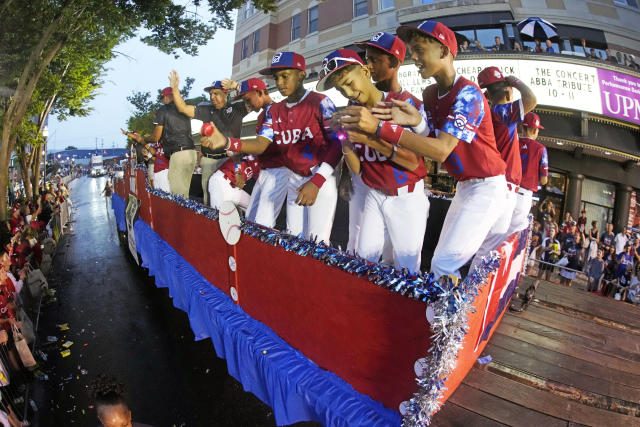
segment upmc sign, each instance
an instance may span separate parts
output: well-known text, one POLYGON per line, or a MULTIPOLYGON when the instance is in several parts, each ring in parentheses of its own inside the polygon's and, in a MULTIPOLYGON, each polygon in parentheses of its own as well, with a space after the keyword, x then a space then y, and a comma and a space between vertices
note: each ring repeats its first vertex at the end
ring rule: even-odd
MULTIPOLYGON (((559 62, 524 60, 477 59, 469 60, 460 59, 454 62, 457 73, 475 81, 479 72, 487 66, 496 66, 506 75, 514 75, 526 83, 536 94, 539 105, 551 106, 584 111, 600 114, 635 123, 640 124, 640 79, 625 74, 587 66, 559 62)), ((405 65, 400 68, 400 82, 403 88, 420 97, 423 89, 430 83, 422 79, 414 65, 405 65)))

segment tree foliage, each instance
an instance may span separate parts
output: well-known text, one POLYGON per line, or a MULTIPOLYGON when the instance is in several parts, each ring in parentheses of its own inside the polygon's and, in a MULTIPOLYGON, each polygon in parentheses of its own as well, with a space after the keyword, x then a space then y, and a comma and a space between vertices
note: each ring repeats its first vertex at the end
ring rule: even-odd
MULTIPOLYGON (((2 0, 0 6, 0 94, 11 94, 9 99, 0 95, 0 121, 2 126, 0 152, 0 207, 6 206, 9 159, 20 137, 25 138, 24 132, 29 126, 25 120, 42 100, 55 101, 38 105, 47 114, 52 110, 62 117, 87 114, 86 103, 99 85, 104 63, 113 56, 113 48, 119 43, 137 35, 142 29, 144 42, 170 54, 195 54, 197 49, 213 37, 218 28, 232 28, 231 11, 246 2, 241 0, 193 0, 186 5, 174 0, 36 0, 25 1, 2 0), (37 96, 38 100, 33 101, 34 93, 49 79, 48 72, 53 80, 46 83, 58 87, 54 97, 37 96), (65 86, 76 95, 61 98, 65 86), (206 17, 202 14, 204 7, 211 15, 206 17)), ((253 0, 255 7, 264 11, 274 10, 278 0, 253 0)), ((0 208, 0 220, 6 217, 5 209, 0 208)))

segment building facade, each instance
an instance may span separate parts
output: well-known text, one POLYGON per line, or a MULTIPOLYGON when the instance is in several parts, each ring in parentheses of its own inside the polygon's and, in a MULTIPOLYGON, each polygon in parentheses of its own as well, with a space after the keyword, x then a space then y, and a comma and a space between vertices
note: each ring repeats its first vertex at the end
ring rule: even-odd
MULTIPOLYGON (((538 139, 548 148, 550 165, 550 184, 538 192, 539 200, 550 199, 559 207, 558 216, 569 210, 575 217, 586 208, 588 220, 613 221, 617 231, 626 225, 638 225, 640 217, 635 215, 636 192, 640 191, 640 73, 634 63, 640 62, 640 12, 638 0, 412 0, 284 0, 278 2, 278 11, 267 14, 259 12, 248 1, 238 12, 232 76, 236 81, 252 77, 269 64, 273 54, 280 50, 291 50, 303 54, 307 61, 308 86, 314 86, 322 58, 333 49, 347 47, 363 51, 353 43, 366 40, 379 31, 393 32, 401 24, 417 24, 426 19, 439 20, 455 31, 462 45, 467 40, 472 47, 477 43, 481 48, 459 54, 455 62, 458 73, 473 79, 484 66, 497 65, 507 74, 515 74, 535 90, 539 103, 535 111, 540 115, 545 127, 538 139), (530 16, 542 17, 557 26, 559 37, 552 39, 553 54, 535 52, 536 43, 519 34, 516 23, 530 16), (495 48, 497 36, 505 47, 495 48), (517 44, 524 49, 515 51, 517 44)), ((429 82, 423 81, 408 58, 400 72, 402 86, 418 96, 429 82)), ((344 105, 344 100, 333 92, 337 105, 344 105)))

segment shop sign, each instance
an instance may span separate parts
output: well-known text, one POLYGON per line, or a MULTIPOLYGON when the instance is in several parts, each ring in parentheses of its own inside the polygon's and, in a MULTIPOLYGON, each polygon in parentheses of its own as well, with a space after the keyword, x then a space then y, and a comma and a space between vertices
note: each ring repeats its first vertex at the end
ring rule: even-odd
MULTIPOLYGON (((535 92, 539 105, 589 112, 640 124, 640 79, 625 74, 583 65, 551 61, 496 59, 461 59, 454 62, 457 73, 475 82, 480 71, 488 66, 496 66, 506 75, 514 75, 527 84, 535 92)), ((423 80, 417 69, 412 63, 400 67, 398 76, 401 87, 421 99, 423 88, 435 82, 433 79, 423 80)), ((337 107, 345 106, 348 102, 335 88, 323 93, 331 99, 337 107)), ((284 98, 276 91, 270 94, 276 103, 284 98)), ((245 117, 245 122, 257 120, 257 113, 252 113, 245 117)), ((310 90, 315 90, 316 80, 303 85, 310 90)), ((514 96, 518 99, 519 93, 514 90, 514 96)))

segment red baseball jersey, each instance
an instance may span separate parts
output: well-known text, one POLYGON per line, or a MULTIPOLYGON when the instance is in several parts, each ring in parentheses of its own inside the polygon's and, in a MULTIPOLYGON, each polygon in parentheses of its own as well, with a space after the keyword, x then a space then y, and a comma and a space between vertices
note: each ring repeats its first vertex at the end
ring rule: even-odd
POLYGON ((169 168, 169 160, 164 154, 163 146, 161 142, 158 142, 151 145, 156 149, 154 167, 154 173, 156 173, 169 168))
POLYGON ((521 99, 513 102, 493 106, 491 110, 493 125, 497 148, 506 165, 506 181, 520 186, 522 175, 522 168, 518 138, 517 127, 520 122, 524 119, 523 108, 521 99))
MULTIPOLYGON (((388 193, 399 188, 422 180, 426 174, 426 168, 422 157, 418 156, 418 167, 411 171, 398 165, 376 150, 366 145, 354 143, 354 148, 356 153, 359 157, 361 164, 361 178, 366 185, 372 188, 388 193)), ((394 99, 408 102, 419 110, 424 119, 426 120, 426 116, 424 112, 423 103, 407 92, 398 93, 394 92, 384 93, 383 102, 390 102, 394 99)))
MULTIPOLYGON (((283 162, 278 149, 277 144, 270 144, 267 148, 264 153, 259 156, 260 160, 260 165, 262 169, 274 168, 278 168, 284 166, 283 162)), ((260 133, 264 124, 267 111, 273 103, 270 103, 262 109, 258 117, 256 125, 256 135, 260 135, 260 133)))
POLYGON ((528 190, 535 192, 538 190, 539 178, 548 176, 548 157, 546 148, 540 143, 532 139, 524 137, 519 137, 519 144, 522 168, 522 178, 520 186, 528 190))
POLYGON ((236 186, 236 164, 239 169, 239 171, 242 175, 245 182, 253 178, 257 179, 261 168, 258 157, 251 155, 244 155, 239 163, 235 163, 233 158, 228 159, 222 164, 218 170, 223 172, 223 173, 234 187, 236 186))
POLYGON ((477 178, 485 178, 505 174, 505 164, 497 150, 489 106, 486 99, 477 85, 464 77, 458 76, 449 92, 443 96, 439 98, 437 84, 430 85, 423 91, 423 98, 426 112, 429 119, 428 123, 433 123, 431 136, 436 138, 439 132, 445 132, 455 137, 459 140, 456 146, 444 163, 449 174, 459 181, 477 178))
POLYGON ((341 157, 341 145, 336 135, 330 128, 328 123, 332 114, 336 112, 335 106, 331 100, 324 95, 315 92, 307 91, 300 101, 294 104, 287 103, 286 99, 280 102, 271 104, 265 111, 265 120, 258 134, 272 141, 271 145, 276 145, 282 164, 294 172, 302 176, 310 176, 312 168, 324 162, 335 168, 341 157))

